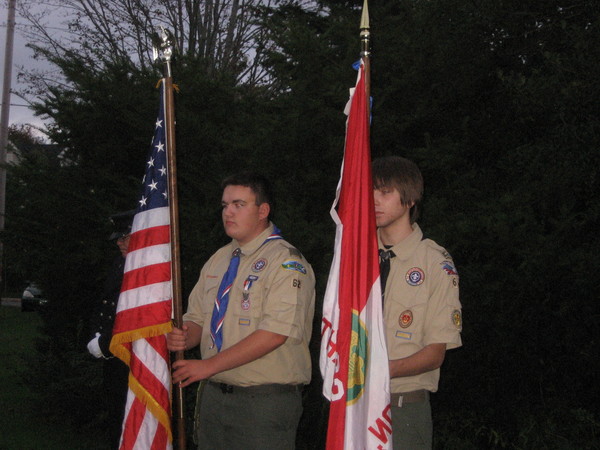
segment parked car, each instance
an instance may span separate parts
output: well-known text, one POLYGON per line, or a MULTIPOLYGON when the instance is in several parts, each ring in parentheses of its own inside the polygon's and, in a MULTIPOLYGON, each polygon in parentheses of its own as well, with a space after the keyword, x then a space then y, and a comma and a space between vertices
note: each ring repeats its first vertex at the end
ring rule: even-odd
POLYGON ((32 282, 25 289, 22 295, 21 300, 21 311, 25 312, 38 310, 40 307, 44 307, 48 301, 44 298, 41 290, 36 284, 32 282))

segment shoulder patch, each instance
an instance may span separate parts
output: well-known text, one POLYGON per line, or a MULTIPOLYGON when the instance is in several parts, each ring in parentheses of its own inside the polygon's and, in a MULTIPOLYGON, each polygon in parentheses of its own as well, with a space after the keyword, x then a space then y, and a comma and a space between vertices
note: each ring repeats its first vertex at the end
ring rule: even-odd
POLYGON ((307 273, 306 269, 300 262, 293 260, 289 260, 282 263, 282 268, 286 270, 290 270, 299 272, 303 274, 307 273))
POLYGON ((439 264, 443 267, 442 268, 447 275, 458 275, 457 271, 452 261, 451 260, 447 260, 442 262, 439 264))

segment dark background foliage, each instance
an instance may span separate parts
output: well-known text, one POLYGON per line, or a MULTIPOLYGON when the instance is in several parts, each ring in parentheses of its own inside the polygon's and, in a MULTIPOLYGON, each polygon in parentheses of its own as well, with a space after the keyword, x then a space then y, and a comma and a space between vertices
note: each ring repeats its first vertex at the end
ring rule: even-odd
MULTIPOLYGON (((424 174, 426 195, 421 227, 453 255, 461 276, 461 296, 464 317, 463 348, 447 353, 439 391, 433 398, 437 448, 598 448, 598 284, 600 279, 594 263, 600 251, 599 230, 600 104, 600 12, 596 1, 383 1, 371 1, 373 123, 372 155, 400 154, 416 161, 424 174)), ((318 299, 322 298, 332 254, 334 226, 329 216, 342 159, 345 116, 341 113, 356 75, 351 66, 358 58, 359 2, 322 1, 330 13, 318 13, 287 1, 275 10, 263 11, 262 21, 271 43, 263 61, 273 82, 268 86, 246 85, 227 73, 207 74, 199 57, 183 56, 175 61, 177 139, 184 294, 189 293, 205 260, 226 240, 219 222, 220 179, 245 167, 262 171, 274 181, 277 189, 275 222, 313 265, 318 278, 318 299)), ((94 399, 98 373, 85 353, 89 312, 114 249, 106 241, 109 213, 133 208, 156 112, 158 72, 112 62, 94 69, 70 54, 53 60, 71 83, 49 91, 37 108, 54 120, 49 137, 64 151, 63 159, 30 156, 9 170, 6 232, 2 235, 11 276, 39 280, 52 302, 44 315, 45 340, 38 346, 43 359, 34 365, 40 392, 53 401, 68 398, 55 412, 72 421, 89 424, 98 419, 82 406, 94 399)), ((306 393, 306 411, 299 434, 299 448, 322 448, 327 406, 320 396, 320 376, 315 363, 314 380, 306 393)), ((312 353, 317 361, 320 316, 316 318, 312 353)))

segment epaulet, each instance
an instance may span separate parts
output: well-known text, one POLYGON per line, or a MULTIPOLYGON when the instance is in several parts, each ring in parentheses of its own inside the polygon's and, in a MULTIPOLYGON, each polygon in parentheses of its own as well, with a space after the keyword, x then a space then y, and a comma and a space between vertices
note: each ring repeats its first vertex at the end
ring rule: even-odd
POLYGON ((452 261, 452 258, 448 251, 443 247, 441 246, 431 239, 427 238, 429 239, 424 239, 427 241, 426 243, 430 249, 434 251, 435 253, 439 254, 442 259, 452 261))
POLYGON ((294 247, 288 247, 290 256, 294 256, 297 257, 302 258, 302 256, 301 252, 294 247))

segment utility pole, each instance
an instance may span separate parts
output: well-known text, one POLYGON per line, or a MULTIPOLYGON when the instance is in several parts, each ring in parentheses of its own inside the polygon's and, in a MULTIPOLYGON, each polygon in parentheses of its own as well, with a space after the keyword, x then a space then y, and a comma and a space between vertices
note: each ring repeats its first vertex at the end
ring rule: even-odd
MULTIPOLYGON (((5 169, 8 139, 8 126, 10 107, 10 96, 12 76, 12 65, 14 41, 15 18, 16 0, 8 0, 8 9, 4 71, 2 98, 2 102, 0 114, 0 232, 4 230, 5 218, 6 176, 6 169, 5 169)), ((0 240, 0 281, 2 281, 4 256, 3 249, 3 244, 0 240)))

